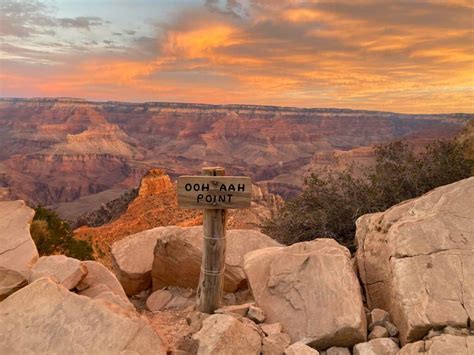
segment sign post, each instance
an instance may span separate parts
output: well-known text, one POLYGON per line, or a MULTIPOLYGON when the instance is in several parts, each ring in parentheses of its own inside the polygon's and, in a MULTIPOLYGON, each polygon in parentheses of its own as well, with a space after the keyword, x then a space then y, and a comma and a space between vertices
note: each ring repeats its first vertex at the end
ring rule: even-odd
POLYGON ((198 310, 204 313, 212 314, 220 305, 223 293, 226 243, 226 231, 227 209, 232 208, 250 208, 252 185, 249 177, 243 177, 225 176, 225 168, 215 167, 213 168, 203 168, 203 176, 182 176, 178 178, 178 205, 182 208, 196 208, 203 209, 203 249, 200 279, 197 292, 198 296, 198 310))

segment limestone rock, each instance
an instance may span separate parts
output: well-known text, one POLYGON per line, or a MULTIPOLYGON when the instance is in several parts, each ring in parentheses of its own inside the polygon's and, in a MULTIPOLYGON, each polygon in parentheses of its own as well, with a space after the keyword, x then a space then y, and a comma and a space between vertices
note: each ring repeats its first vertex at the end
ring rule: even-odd
POLYGON ((353 351, 353 355, 396 355, 400 349, 391 339, 387 338, 381 338, 379 339, 375 339, 368 342, 360 343, 354 346, 353 351))
POLYGON ((273 334, 262 339, 262 355, 279 355, 283 354, 285 350, 291 343, 290 338, 287 334, 283 333, 276 333, 278 334, 273 334))
POLYGON ((76 287, 77 289, 82 291, 97 285, 105 285, 110 291, 114 293, 118 296, 128 301, 127 295, 126 295, 124 290, 120 283, 114 274, 101 264, 97 262, 93 261, 83 261, 82 265, 86 267, 87 271, 86 275, 76 287))
POLYGON ((29 354, 36 353, 77 354, 117 354, 121 353, 166 354, 167 346, 155 332, 145 319, 134 312, 129 312, 110 303, 100 300, 94 300, 77 295, 48 279, 42 278, 18 291, 0 303, 0 354, 29 354))
POLYGON ((284 354, 287 355, 319 355, 318 351, 308 346, 302 342, 297 342, 286 348, 284 354))
POLYGON ((216 314, 210 316, 204 320, 202 327, 199 332, 193 335, 193 339, 200 341, 197 355, 211 355, 215 354, 230 355, 234 354, 259 355, 261 350, 261 338, 257 331, 250 327, 242 323, 230 315, 216 314))
POLYGON ((399 328, 401 344, 422 339, 430 329, 438 329, 448 325, 465 328, 474 323, 474 206, 474 176, 452 184, 435 189, 418 198, 401 203, 384 212, 362 216, 358 219, 356 236, 358 248, 357 257, 360 276, 366 290, 368 304, 370 308, 381 308, 389 311, 394 324, 399 328))
POLYGON ((53 255, 41 257, 35 265, 34 265, 30 279, 30 283, 40 278, 52 276, 58 280, 62 285, 68 289, 72 289, 84 278, 87 273, 87 270, 79 260, 61 255, 53 255))
POLYGON ((111 249, 113 269, 126 294, 130 296, 137 294, 142 291, 148 289, 151 285, 151 272, 153 261, 153 251, 156 245, 156 241, 165 231, 169 232, 174 229, 180 229, 177 227, 159 227, 131 235, 113 244, 111 249))
POLYGON ((34 210, 26 206, 24 201, 19 200, 15 201, 0 201, 0 267, 2 267, 17 271, 24 275, 38 259, 38 252, 30 234, 30 226, 34 216, 34 210))
POLYGON ((351 355, 351 353, 349 349, 348 348, 340 347, 332 347, 328 349, 325 351, 326 355, 351 355))
MULTIPOLYGON (((190 288, 196 288, 199 281, 201 266, 202 244, 202 227, 179 228, 175 227, 162 227, 167 229, 158 239, 154 251, 154 258, 152 274, 153 282, 153 289, 156 290, 171 285, 190 288)), ((233 292, 247 285, 243 267, 243 258, 245 254, 251 251, 268 247, 272 247, 281 245, 271 238, 257 231, 247 230, 228 230, 226 238, 226 258, 224 278, 224 292, 233 292)))
POLYGON ((456 336, 445 334, 434 337, 431 339, 424 341, 420 341, 406 345, 399 351, 397 355, 418 355, 422 354, 427 355, 445 355, 449 354, 464 355, 469 355, 474 354, 474 336, 456 336))
POLYGON ((318 239, 310 242, 298 243, 288 247, 277 247, 254 251, 246 255, 244 265, 251 289, 257 303, 264 310, 268 323, 279 322, 294 342, 304 339, 312 347, 323 349, 332 346, 351 346, 366 339, 366 321, 359 284, 351 264, 349 251, 332 239, 318 239))
POLYGON ((18 272, 14 270, 7 269, 3 267, 0 267, 0 301, 4 300, 7 297, 16 291, 27 285, 27 281, 23 275, 18 272))

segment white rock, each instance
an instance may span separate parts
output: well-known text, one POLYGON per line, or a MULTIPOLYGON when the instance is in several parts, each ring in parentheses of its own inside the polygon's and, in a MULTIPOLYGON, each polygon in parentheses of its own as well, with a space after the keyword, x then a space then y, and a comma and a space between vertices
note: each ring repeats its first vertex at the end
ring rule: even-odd
POLYGON ((128 351, 140 354, 166 354, 167 346, 145 319, 134 312, 130 312, 109 302, 101 300, 93 300, 70 292, 65 288, 48 279, 40 279, 18 291, 0 303, 0 354, 119 354, 123 351, 128 351))
POLYGON ((246 255, 244 266, 252 292, 257 304, 264 310, 268 323, 277 322, 281 323, 284 332, 289 334, 293 342, 305 339, 305 342, 315 348, 326 348, 332 346, 351 346, 366 339, 366 321, 359 284, 351 264, 349 251, 332 239, 318 239, 311 242, 298 243, 291 246, 270 248, 254 251, 246 255))
POLYGON ((401 344, 422 339, 430 329, 438 329, 448 325, 465 328, 470 324, 474 324, 474 202, 474 177, 432 190, 421 197, 401 203, 384 212, 362 216, 358 219, 356 236, 358 248, 357 257, 360 276, 366 290, 368 304, 370 308, 381 308, 389 311, 394 324, 399 328, 401 344))

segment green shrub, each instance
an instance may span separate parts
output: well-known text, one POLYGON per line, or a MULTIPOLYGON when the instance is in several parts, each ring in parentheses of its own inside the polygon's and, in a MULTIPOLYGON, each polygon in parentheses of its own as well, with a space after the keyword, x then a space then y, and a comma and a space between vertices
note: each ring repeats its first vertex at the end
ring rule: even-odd
POLYGON ((56 212, 50 210, 40 206, 35 209, 35 215, 31 227, 31 234, 40 255, 63 254, 81 260, 93 260, 93 250, 90 241, 82 240, 76 240, 68 223, 60 219, 56 212))
POLYGON ((366 168, 362 177, 356 178, 350 169, 342 172, 332 173, 324 177, 313 174, 306 179, 304 187, 300 195, 286 203, 283 209, 271 219, 266 221, 262 227, 263 231, 284 244, 292 244, 298 242, 312 240, 319 237, 331 237, 354 251, 355 220, 363 214, 383 211, 399 202, 419 196, 430 190, 471 176, 473 161, 465 158, 463 145, 454 141, 439 141, 430 145, 421 153, 415 153, 412 147, 402 141, 375 147, 376 163, 372 168, 366 168))

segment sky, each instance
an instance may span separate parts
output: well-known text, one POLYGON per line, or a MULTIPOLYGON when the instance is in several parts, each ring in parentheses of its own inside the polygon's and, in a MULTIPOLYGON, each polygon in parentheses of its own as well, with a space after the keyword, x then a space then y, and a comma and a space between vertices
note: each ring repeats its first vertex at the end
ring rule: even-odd
POLYGON ((306 107, 332 107, 414 113, 474 112, 474 2, 470 0, 337 0, 330 1, 269 0, 1 0, 0 31, 0 97, 75 97, 98 101, 113 100, 135 102, 155 101, 192 102, 219 104, 233 103, 306 107))

